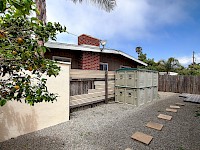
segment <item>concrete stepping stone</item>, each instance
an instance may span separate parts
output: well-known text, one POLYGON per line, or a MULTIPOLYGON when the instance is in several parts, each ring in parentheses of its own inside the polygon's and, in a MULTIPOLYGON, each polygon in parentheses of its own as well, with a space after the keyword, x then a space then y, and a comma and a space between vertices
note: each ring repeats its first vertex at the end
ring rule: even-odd
POLYGON ((171 120, 172 118, 172 116, 161 114, 160 115, 159 113, 158 118, 166 120, 171 120))
POLYGON ((176 103, 176 105, 183 106, 185 106, 185 104, 181 103, 176 103))
POLYGON ((140 142, 148 145, 151 141, 153 138, 152 136, 145 134, 141 132, 137 132, 135 133, 130 137, 133 138, 135 140, 139 141, 140 142))
POLYGON ((150 121, 150 122, 147 123, 146 127, 152 128, 157 130, 161 131, 161 130, 163 127, 163 125, 158 123, 155 123, 150 121))
POLYGON ((170 105, 170 109, 171 108, 179 109, 181 107, 179 106, 170 105))
POLYGON ((166 108, 166 111, 171 112, 177 112, 177 110, 175 109, 166 108))

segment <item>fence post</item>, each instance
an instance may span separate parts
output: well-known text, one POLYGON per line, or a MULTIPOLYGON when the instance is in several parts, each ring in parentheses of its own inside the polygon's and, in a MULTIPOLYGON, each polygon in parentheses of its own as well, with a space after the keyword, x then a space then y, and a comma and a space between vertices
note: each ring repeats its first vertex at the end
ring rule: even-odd
POLYGON ((108 71, 106 69, 105 74, 105 102, 107 105, 108 101, 108 71))

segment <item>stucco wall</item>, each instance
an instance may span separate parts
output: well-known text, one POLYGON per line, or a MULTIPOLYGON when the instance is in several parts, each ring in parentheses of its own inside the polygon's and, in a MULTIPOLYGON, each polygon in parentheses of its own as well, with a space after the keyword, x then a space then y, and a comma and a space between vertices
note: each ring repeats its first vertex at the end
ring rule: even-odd
POLYGON ((61 65, 61 71, 58 77, 52 77, 51 78, 47 77, 47 86, 49 91, 53 93, 57 93, 59 96, 55 102, 53 103, 49 102, 51 103, 46 102, 35 104, 35 106, 30 106, 27 104, 22 103, 14 101, 9 101, 11 102, 6 103, 6 105, 2 107, 0 107, 0 142, 3 141, 7 140, 13 137, 14 137, 42 129, 51 126, 70 120, 69 119, 69 74, 70 64, 59 64, 60 67, 61 65))

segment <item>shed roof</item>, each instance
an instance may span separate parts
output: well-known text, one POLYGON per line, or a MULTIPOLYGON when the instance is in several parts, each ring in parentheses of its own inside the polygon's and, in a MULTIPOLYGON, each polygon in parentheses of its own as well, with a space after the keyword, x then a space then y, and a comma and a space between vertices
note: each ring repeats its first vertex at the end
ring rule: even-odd
POLYGON ((101 49, 100 48, 96 46, 86 45, 80 45, 70 44, 55 42, 48 42, 44 44, 46 45, 45 46, 49 48, 53 48, 66 49, 74 50, 87 51, 94 52, 105 53, 118 54, 128 58, 142 65, 147 66, 147 64, 127 54, 119 50, 110 49, 104 48, 101 52, 101 49))

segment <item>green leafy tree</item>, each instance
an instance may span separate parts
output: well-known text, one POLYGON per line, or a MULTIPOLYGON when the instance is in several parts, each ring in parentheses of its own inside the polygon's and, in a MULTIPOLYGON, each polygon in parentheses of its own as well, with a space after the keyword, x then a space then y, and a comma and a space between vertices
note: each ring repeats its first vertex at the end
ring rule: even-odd
POLYGON ((149 65, 144 67, 144 66, 139 67, 142 68, 150 70, 158 70, 157 66, 159 65, 154 61, 154 59, 147 58, 147 54, 142 52, 142 48, 140 47, 136 47, 136 51, 138 54, 138 59, 146 63, 147 64, 149 65))
POLYGON ((155 70, 161 72, 167 72, 167 74, 171 71, 177 72, 180 75, 200 75, 200 64, 192 64, 187 67, 186 68, 182 66, 176 58, 172 57, 171 57, 167 60, 161 60, 157 62, 154 61, 154 59, 147 58, 147 54, 142 52, 142 47, 136 47, 136 52, 138 55, 138 59, 149 65, 147 66, 140 66, 140 68, 142 68, 150 70, 155 70))
POLYGON ((158 62, 158 66, 164 70, 162 71, 166 71, 167 73, 167 75, 170 71, 174 71, 178 68, 181 67, 181 66, 178 60, 173 57, 171 57, 167 60, 161 60, 158 62))
POLYGON ((50 60, 44 58, 42 54, 46 52, 47 48, 40 43, 40 41, 47 42, 49 39, 56 40, 56 32, 65 32, 66 28, 61 26, 59 23, 53 23, 49 22, 45 24, 32 15, 30 14, 37 12, 35 3, 31 0, 1 0, 0 3, 0 64, 0 105, 3 106, 8 101, 13 100, 20 101, 24 100, 27 104, 33 105, 37 103, 45 101, 48 102, 56 100, 57 95, 48 92, 46 85, 46 79, 40 77, 44 74, 48 76, 57 76, 60 70, 56 63, 50 60))
POLYGON ((161 60, 157 62, 156 63, 152 57, 152 59, 148 58, 147 59, 147 54, 142 52, 142 48, 140 47, 136 47, 136 51, 138 54, 138 59, 146 63, 147 64, 149 65, 147 66, 143 66, 139 67, 142 68, 150 70, 154 70, 162 72, 166 71, 167 73, 171 71, 175 71, 179 73, 183 72, 184 67, 179 64, 178 60, 172 57, 167 60, 168 61, 162 60, 161 60))
POLYGON ((190 65, 186 68, 184 68, 180 70, 176 71, 181 75, 200 75, 200 64, 192 64, 190 65))

